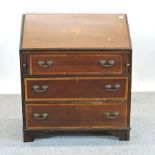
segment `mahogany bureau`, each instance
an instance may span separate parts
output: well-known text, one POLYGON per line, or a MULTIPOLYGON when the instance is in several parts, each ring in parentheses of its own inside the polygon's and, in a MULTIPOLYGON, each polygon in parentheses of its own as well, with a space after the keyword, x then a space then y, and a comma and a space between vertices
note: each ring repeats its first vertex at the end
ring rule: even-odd
POLYGON ((126 14, 23 14, 21 35, 20 52, 21 77, 22 97, 23 127, 23 138, 25 142, 33 141, 35 138, 51 134, 62 133, 83 133, 107 134, 117 136, 121 140, 129 140, 130 126, 131 85, 131 76, 132 50, 126 14))

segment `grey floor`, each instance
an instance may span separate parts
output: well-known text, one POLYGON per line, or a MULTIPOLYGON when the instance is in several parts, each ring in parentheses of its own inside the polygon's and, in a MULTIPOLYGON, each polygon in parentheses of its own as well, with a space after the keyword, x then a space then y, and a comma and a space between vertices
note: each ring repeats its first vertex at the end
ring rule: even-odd
POLYGON ((21 102, 20 95, 0 95, 0 155, 30 155, 34 154, 41 155, 64 155, 62 154, 69 155, 73 155, 77 154, 82 155, 99 155, 103 154, 108 155, 139 155, 137 154, 144 155, 155 155, 155 92, 145 93, 133 93, 132 96, 131 124, 131 137, 130 141, 118 141, 116 137, 108 136, 83 136, 85 135, 77 136, 56 136, 51 138, 41 139, 37 139, 32 143, 22 143, 22 125, 21 102))

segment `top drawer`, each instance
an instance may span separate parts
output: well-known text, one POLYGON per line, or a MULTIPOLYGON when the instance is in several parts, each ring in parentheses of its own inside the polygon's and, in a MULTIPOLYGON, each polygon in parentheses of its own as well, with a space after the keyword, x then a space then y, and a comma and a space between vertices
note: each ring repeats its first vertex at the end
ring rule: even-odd
POLYGON ((113 74, 125 74, 127 70, 127 65, 126 67, 127 62, 127 58, 125 55, 117 53, 96 54, 92 53, 88 54, 82 53, 83 54, 72 53, 62 54, 56 53, 58 54, 34 54, 30 55, 30 67, 29 69, 30 75, 50 75, 57 74, 61 75, 76 74, 87 74, 85 75, 92 74, 99 74, 103 75, 108 74, 106 75, 113 74))

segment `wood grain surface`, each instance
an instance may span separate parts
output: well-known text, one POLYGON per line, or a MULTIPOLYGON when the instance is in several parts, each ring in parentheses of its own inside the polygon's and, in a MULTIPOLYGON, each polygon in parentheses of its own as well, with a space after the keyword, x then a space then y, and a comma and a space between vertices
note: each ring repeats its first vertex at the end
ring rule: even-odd
POLYGON ((40 101, 47 100, 45 101, 56 100, 92 100, 111 99, 116 99, 114 98, 121 99, 127 99, 128 87, 128 78, 124 77, 110 78, 112 77, 80 77, 78 78, 25 78, 25 100, 28 101, 40 101), (38 92, 33 89, 33 85, 34 86, 37 85, 41 87, 44 85, 48 86, 48 88, 46 92, 38 92), (113 87, 118 84, 121 85, 119 89, 115 91, 108 91, 105 86, 110 84, 113 87))
POLYGON ((23 23, 23 34, 21 40, 22 40, 21 45, 21 49, 33 49, 38 48, 36 49, 42 48, 46 49, 53 48, 63 48, 61 49, 70 48, 92 48, 90 49, 99 48, 103 48, 103 49, 107 48, 114 49, 112 48, 121 49, 131 49, 130 40, 126 19, 126 15, 122 14, 65 14, 26 14, 23 23))
POLYGON ((26 105, 26 115, 27 121, 26 126, 31 129, 32 128, 43 128, 41 129, 48 128, 52 128, 57 127, 55 128, 63 127, 73 128, 71 127, 78 128, 82 127, 91 128, 118 128, 122 128, 126 127, 127 109, 127 105, 125 104, 95 104, 91 105, 87 104, 60 104, 62 105, 56 104, 52 104, 54 105, 48 104, 30 104, 26 105), (105 111, 106 112, 117 112, 119 113, 118 117, 109 119, 104 116, 105 111), (42 120, 38 120, 33 117, 33 114, 37 114, 35 113, 43 114, 41 113, 46 113, 48 114, 47 118, 42 120))
POLYGON ((63 53, 57 54, 50 53, 52 54, 50 54, 30 55, 30 74, 33 75, 42 75, 67 74, 121 74, 125 72, 126 68, 124 65, 122 65, 125 60, 123 62, 123 58, 125 59, 123 54, 117 54, 111 53, 105 54, 91 53, 91 52, 87 54, 79 54, 76 52, 69 54, 63 53), (43 61, 46 66, 48 61, 52 61, 54 63, 47 67, 41 66, 37 63, 40 61, 43 61), (103 66, 103 65, 99 63, 103 61, 106 61, 106 64, 108 65, 108 62, 110 61, 114 61, 116 62, 112 65, 110 66, 103 66))

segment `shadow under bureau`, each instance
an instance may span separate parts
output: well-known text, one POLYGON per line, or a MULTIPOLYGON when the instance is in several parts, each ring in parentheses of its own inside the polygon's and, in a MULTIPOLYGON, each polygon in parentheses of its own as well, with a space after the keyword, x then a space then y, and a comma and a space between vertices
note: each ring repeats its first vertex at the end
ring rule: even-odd
POLYGON ((21 80, 22 94, 23 129, 24 142, 32 141, 36 138, 47 134, 68 133, 74 133, 79 132, 98 134, 107 134, 117 136, 121 140, 129 140, 130 126, 131 85, 131 76, 132 50, 126 14, 23 14, 21 37, 20 50, 21 80))

